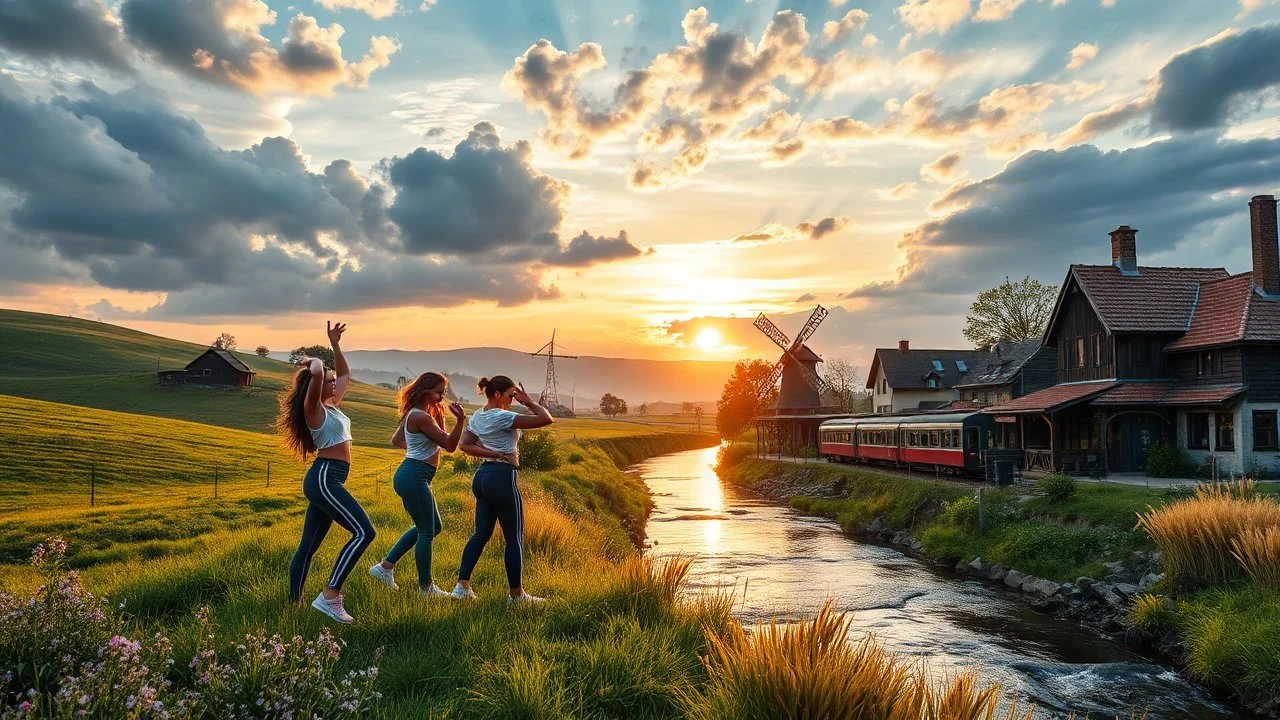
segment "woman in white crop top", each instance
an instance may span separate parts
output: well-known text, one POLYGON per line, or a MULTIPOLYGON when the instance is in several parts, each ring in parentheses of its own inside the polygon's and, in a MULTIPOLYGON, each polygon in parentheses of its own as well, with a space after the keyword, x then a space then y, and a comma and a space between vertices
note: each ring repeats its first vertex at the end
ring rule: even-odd
POLYGON ((298 364, 304 365, 295 375, 289 388, 282 394, 276 426, 288 446, 302 459, 314 451, 316 458, 303 480, 303 492, 308 501, 300 544, 290 564, 289 599, 295 604, 300 601, 312 558, 334 522, 351 533, 351 537, 339 553, 327 585, 311 606, 338 622, 349 623, 354 620, 345 610, 340 588, 376 534, 364 510, 343 485, 350 472, 352 438, 349 418, 338 408, 350 382, 350 371, 340 347, 340 339, 347 326, 339 322, 326 328, 334 356, 334 371, 327 372, 321 359, 303 357, 298 364))
POLYGON ((406 450, 405 457, 394 476, 392 485, 415 524, 404 532, 382 561, 369 568, 370 575, 393 589, 398 589, 393 574, 395 564, 412 548, 415 552, 420 594, 430 597, 449 597, 433 583, 431 571, 433 539, 442 531, 442 523, 430 484, 439 465, 441 450, 449 452, 456 450, 466 419, 463 407, 455 402, 447 405, 455 420, 452 432, 445 434, 445 418, 442 408, 448 384, 447 379, 439 373, 426 372, 402 389, 399 395, 399 407, 402 420, 392 439, 393 444, 406 450))

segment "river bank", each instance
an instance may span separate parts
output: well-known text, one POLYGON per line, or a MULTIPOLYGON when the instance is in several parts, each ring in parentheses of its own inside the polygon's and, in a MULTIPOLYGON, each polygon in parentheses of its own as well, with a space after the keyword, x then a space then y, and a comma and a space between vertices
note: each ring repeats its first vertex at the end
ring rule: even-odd
MULTIPOLYGON (((1040 496, 1017 495, 1006 491, 984 493, 986 531, 979 531, 973 484, 907 478, 856 468, 819 464, 792 464, 760 460, 730 451, 718 471, 722 480, 814 515, 835 520, 846 534, 895 547, 905 553, 999 587, 1015 590, 1036 610, 1079 622, 1119 640, 1128 639, 1194 675, 1197 680, 1235 698, 1246 698, 1253 710, 1266 714, 1273 706, 1255 690, 1243 694, 1238 683, 1215 682, 1227 658, 1203 658, 1212 648, 1196 642, 1209 636, 1204 630, 1222 622, 1223 593, 1202 593, 1174 602, 1154 593, 1165 592, 1159 556, 1149 538, 1133 528, 1138 511, 1179 499, 1181 493, 1109 486, 1078 486, 1075 496, 1051 502, 1040 496), (1134 623, 1130 605, 1141 598, 1145 608, 1155 604, 1155 622, 1134 623), (1197 628, 1185 622, 1195 616, 1197 628)), ((1218 633, 1218 643, 1229 642, 1218 633)), ((1254 644, 1253 653, 1266 646, 1254 644)))

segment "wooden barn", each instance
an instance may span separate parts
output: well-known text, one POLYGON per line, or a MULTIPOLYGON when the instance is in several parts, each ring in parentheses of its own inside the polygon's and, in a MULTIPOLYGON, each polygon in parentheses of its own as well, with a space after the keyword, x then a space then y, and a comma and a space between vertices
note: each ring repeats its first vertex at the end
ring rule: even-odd
POLYGON ((197 385, 215 387, 251 387, 255 372, 229 351, 215 348, 210 348, 192 361, 183 370, 158 371, 158 378, 160 386, 197 385))

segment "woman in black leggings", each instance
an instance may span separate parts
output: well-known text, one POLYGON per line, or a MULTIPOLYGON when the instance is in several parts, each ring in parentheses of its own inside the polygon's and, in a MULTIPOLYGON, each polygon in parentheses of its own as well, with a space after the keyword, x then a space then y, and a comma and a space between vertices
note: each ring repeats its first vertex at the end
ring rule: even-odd
POLYGON ((524 592, 522 578, 523 544, 523 512, 517 477, 519 463, 517 450, 520 430, 545 427, 554 421, 549 413, 506 376, 479 379, 478 388, 488 398, 485 407, 473 414, 459 446, 466 453, 486 460, 474 475, 472 488, 476 501, 475 531, 463 550, 458 583, 451 595, 459 599, 477 599, 469 581, 475 566, 496 524, 501 525, 506 543, 504 558, 509 588, 508 603, 539 602, 543 599, 524 592), (509 409, 514 400, 535 412, 532 416, 514 412, 509 409))
POLYGON ((296 373, 290 386, 280 397, 280 409, 276 424, 277 430, 290 448, 300 459, 314 451, 317 457, 303 480, 303 491, 308 502, 300 544, 290 564, 289 600, 295 604, 300 601, 312 558, 335 521, 352 535, 340 551, 325 589, 311 603, 312 607, 339 622, 350 623, 355 619, 344 610, 341 586, 376 534, 364 510, 343 485, 350 472, 352 438, 349 419, 338 407, 350 382, 350 372, 339 345, 346 324, 328 326, 328 336, 334 353, 335 369, 331 374, 319 359, 303 357, 300 362, 304 367, 296 373))

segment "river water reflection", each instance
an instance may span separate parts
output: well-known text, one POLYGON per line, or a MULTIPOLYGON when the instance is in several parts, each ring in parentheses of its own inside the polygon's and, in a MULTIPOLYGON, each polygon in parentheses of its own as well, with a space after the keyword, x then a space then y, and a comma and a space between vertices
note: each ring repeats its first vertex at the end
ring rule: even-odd
POLYGON ((811 617, 828 597, 841 609, 853 612, 855 634, 873 633, 892 650, 925 660, 938 676, 960 668, 981 667, 984 680, 995 681, 1041 708, 1038 717, 1064 717, 1068 710, 1096 718, 1129 717, 1131 708, 1149 708, 1151 718, 1223 718, 1236 716, 1172 672, 1077 624, 1037 614, 1012 593, 938 570, 889 548, 856 542, 845 536, 833 522, 809 517, 720 483, 712 469, 715 448, 664 455, 632 467, 652 491, 656 506, 647 528, 655 555, 680 554, 693 557, 689 586, 692 593, 732 588, 736 597, 735 614, 745 625, 776 617, 811 617))

